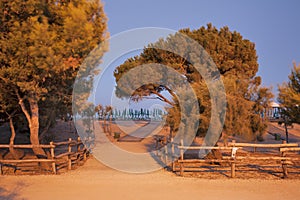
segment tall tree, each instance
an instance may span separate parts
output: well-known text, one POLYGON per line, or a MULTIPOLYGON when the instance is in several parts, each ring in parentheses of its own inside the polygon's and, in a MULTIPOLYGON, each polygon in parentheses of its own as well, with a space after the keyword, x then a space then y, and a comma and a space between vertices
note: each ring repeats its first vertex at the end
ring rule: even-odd
POLYGON ((282 107, 283 107, 282 112, 283 115, 285 116, 288 123, 300 123, 300 65, 297 66, 295 62, 293 65, 293 69, 291 70, 291 74, 289 75, 289 79, 287 83, 284 83, 278 87, 279 93, 278 100, 282 107))
MULTIPOLYGON (((30 130, 30 142, 35 145, 39 144, 40 121, 41 113, 49 120, 54 119, 58 112, 63 111, 70 112, 72 86, 80 66, 87 55, 101 42, 106 38, 106 19, 101 2, 97 0, 76 0, 72 1, 58 0, 18 0, 14 1, 6 0, 1 0, 0 5, 0 70, 1 87, 10 88, 11 95, 15 97, 22 111, 26 117, 30 130), (51 115, 52 110, 55 114, 51 115)), ((36 154, 45 154, 41 149, 33 148, 36 154)))
MULTIPOLYGON (((198 42, 206 51, 211 57, 218 68, 225 86, 227 101, 227 111, 224 132, 228 135, 238 134, 253 139, 258 135, 262 134, 266 128, 266 121, 260 120, 260 113, 263 112, 263 105, 266 105, 272 95, 267 88, 260 88, 261 83, 260 78, 256 76, 258 69, 257 57, 254 43, 244 38, 236 31, 230 31, 228 27, 224 27, 219 30, 210 24, 206 27, 202 27, 196 30, 184 29, 180 30, 179 32, 188 36, 198 42), (263 94, 262 90, 266 90, 263 94)), ((114 75, 118 85, 116 89, 117 96, 122 97, 129 97, 137 101, 142 99, 146 96, 155 95, 159 99, 170 105, 168 122, 177 129, 179 122, 180 111, 176 95, 170 86, 161 85, 154 82, 145 84, 134 91, 133 93, 119 88, 119 81, 130 71, 137 66, 141 66, 145 68, 144 73, 148 73, 159 79, 164 79, 168 74, 161 73, 156 73, 145 64, 156 63, 162 64, 170 67, 184 76, 186 81, 190 83, 196 93, 198 99, 200 115, 200 122, 197 135, 204 135, 208 128, 211 112, 211 107, 209 91, 203 78, 189 61, 174 53, 155 48, 156 45, 161 46, 168 45, 176 35, 172 35, 165 39, 161 39, 155 43, 147 46, 140 55, 126 61, 116 69, 114 75), (164 97, 165 91, 171 95, 172 99, 164 97)), ((183 42, 179 44, 173 44, 187 57, 191 57, 189 50, 183 42)), ((126 82, 125 86, 135 83, 138 76, 131 76, 131 80, 126 82)), ((179 83, 174 85, 181 85, 179 83)))

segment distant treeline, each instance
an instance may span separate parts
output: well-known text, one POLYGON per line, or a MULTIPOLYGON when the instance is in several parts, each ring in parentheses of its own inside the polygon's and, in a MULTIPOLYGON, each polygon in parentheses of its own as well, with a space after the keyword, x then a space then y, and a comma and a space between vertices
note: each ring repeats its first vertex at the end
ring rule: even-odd
POLYGON ((108 119, 112 118, 112 120, 159 120, 159 121, 163 119, 167 114, 168 113, 160 109, 156 108, 149 110, 151 109, 143 109, 145 108, 137 109, 126 109, 126 108, 122 110, 118 109, 112 109, 107 112, 105 109, 101 110, 98 111, 96 115, 99 120, 104 120, 104 119, 108 120, 108 119))

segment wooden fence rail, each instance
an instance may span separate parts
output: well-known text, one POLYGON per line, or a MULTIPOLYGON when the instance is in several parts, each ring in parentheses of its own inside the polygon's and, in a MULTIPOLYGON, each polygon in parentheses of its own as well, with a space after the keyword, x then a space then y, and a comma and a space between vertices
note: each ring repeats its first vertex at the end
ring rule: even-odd
MULTIPOLYGON (((175 149, 177 147, 180 153, 179 159, 176 161, 179 165, 180 176, 181 175, 182 176, 185 170, 186 163, 187 164, 206 163, 218 162, 219 163, 227 163, 231 165, 231 176, 234 177, 235 175, 235 164, 234 160, 235 158, 235 154, 238 148, 236 147, 226 147, 206 146, 185 146, 184 147, 183 142, 182 139, 179 145, 174 145, 175 149), (185 159, 184 156, 184 151, 187 150, 225 150, 230 151, 231 155, 231 157, 223 157, 220 159, 205 159, 201 158, 197 159, 185 159)), ((175 172, 176 170, 176 164, 175 162, 173 166, 172 164, 172 168, 175 172)))
MULTIPOLYGON (((181 176, 188 169, 184 167, 189 167, 188 170, 192 172, 190 164, 205 163, 226 163, 230 165, 231 173, 231 177, 234 178, 236 174, 236 165, 242 163, 240 162, 245 162, 250 164, 254 161, 280 161, 282 168, 283 176, 286 177, 288 176, 287 166, 294 164, 300 161, 300 157, 291 157, 286 153, 293 152, 300 152, 300 148, 297 143, 283 144, 259 144, 243 143, 239 143, 231 142, 227 147, 207 146, 184 146, 182 140, 179 145, 171 144, 173 148, 177 148, 177 150, 172 150, 172 152, 179 151, 180 153, 177 159, 172 164, 172 169, 175 173, 178 169, 181 176), (223 155, 219 158, 204 158, 188 159, 184 157, 185 150, 215 150, 230 152, 232 156, 227 155, 223 155), (249 147, 258 148, 279 149, 279 155, 272 155, 248 156, 241 156, 236 153, 239 151, 244 150, 249 147), (179 164, 179 169, 175 167, 179 164)), ((169 153, 165 150, 164 154, 166 155, 169 153)), ((172 157, 177 157, 173 153, 172 157)), ((167 155, 165 159, 166 161, 167 155)))
POLYGON ((86 161, 88 151, 79 137, 77 140, 72 140, 70 137, 68 141, 58 142, 52 142, 48 145, 44 144, 38 145, 12 145, 0 144, 0 149, 6 149, 11 148, 18 149, 24 149, 41 148, 50 150, 50 156, 47 158, 41 158, 19 159, 20 160, 12 159, 0 159, 0 174, 3 174, 3 166, 15 164, 15 172, 17 168, 17 164, 28 163, 39 163, 39 167, 41 163, 51 163, 52 172, 55 174, 57 173, 57 169, 59 165, 64 165, 66 162, 67 169, 70 170, 72 169, 72 162, 76 163, 81 160, 86 161), (58 148, 65 146, 66 151, 63 153, 60 148, 59 154, 54 153, 58 148), (77 148, 71 148, 75 146, 77 148), (66 159, 64 163, 65 157, 66 159))
POLYGON ((296 147, 300 146, 296 143, 291 143, 275 144, 260 144, 244 143, 239 143, 232 142, 228 143, 228 146, 231 147, 246 147, 263 148, 275 148, 292 147, 296 147))
MULTIPOLYGON (((51 145, 43 145, 45 144, 37 145, 24 144, 22 145, 12 145, 13 146, 11 147, 18 149, 16 148, 25 149, 40 148, 49 149, 54 147, 55 149, 55 146, 50 144, 51 145)), ((10 148, 11 146, 11 145, 7 144, 0 144, 0 149, 3 148, 10 148)))

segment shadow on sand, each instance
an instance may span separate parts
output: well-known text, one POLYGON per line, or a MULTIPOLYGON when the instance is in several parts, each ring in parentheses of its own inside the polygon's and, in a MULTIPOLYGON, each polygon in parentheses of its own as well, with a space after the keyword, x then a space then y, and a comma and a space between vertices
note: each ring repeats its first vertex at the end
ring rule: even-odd
POLYGON ((26 200, 26 198, 24 198, 20 197, 19 193, 17 192, 21 190, 20 189, 24 187, 24 184, 20 183, 17 183, 15 187, 11 190, 8 190, 0 186, 0 199, 7 200, 15 200, 19 199, 17 200, 23 199, 21 200, 26 200))

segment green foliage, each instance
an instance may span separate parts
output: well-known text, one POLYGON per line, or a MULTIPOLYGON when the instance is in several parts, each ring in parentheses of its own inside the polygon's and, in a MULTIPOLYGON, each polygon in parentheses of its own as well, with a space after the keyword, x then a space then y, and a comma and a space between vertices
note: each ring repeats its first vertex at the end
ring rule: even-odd
MULTIPOLYGON (((97 0, 76 0, 72 1, 58 0, 50 0, 46 1, 34 0, 1 0, 0 7, 0 87, 6 89, 1 91, 1 97, 3 93, 6 98, 1 100, 1 104, 9 104, 13 107, 18 107, 18 104, 24 103, 22 110, 25 114, 29 123, 36 115, 42 120, 41 126, 48 127, 48 120, 54 121, 57 116, 71 113, 72 93, 72 86, 76 77, 78 69, 88 54, 100 43, 106 38, 106 17, 101 2, 97 0), (33 109, 34 103, 38 104, 39 109, 33 109), (15 100, 10 101, 11 97, 15 100)), ((86 73, 90 73, 94 68, 87 68, 86 73)))
MULTIPOLYGON (((224 27, 219 30, 208 23, 207 27, 202 27, 196 30, 184 29, 178 31, 199 42, 211 57, 218 68, 225 86, 227 101, 227 109, 224 128, 224 132, 228 135, 242 135, 250 139, 254 139, 258 135, 263 134, 266 128, 266 121, 261 119, 260 115, 267 106, 272 95, 268 88, 260 88, 261 83, 260 78, 256 76, 258 69, 257 57, 255 48, 255 44, 244 38, 236 31, 231 32, 228 27, 224 27)), ((203 77, 197 71, 194 66, 185 59, 180 56, 154 47, 158 46, 162 47, 170 45, 170 41, 176 36, 176 34, 164 40, 162 39, 153 44, 148 45, 139 56, 131 58, 126 61, 116 69, 114 75, 118 85, 116 89, 117 96, 122 97, 129 97, 135 100, 140 100, 149 95, 156 95, 165 102, 171 105, 167 122, 176 129, 179 125, 180 121, 180 110, 176 95, 172 91, 173 86, 169 86, 158 84, 154 81, 146 84, 137 89, 132 93, 121 90, 119 81, 132 69, 139 66, 145 67, 145 64, 156 63, 166 65, 179 72, 192 87, 197 97, 199 106, 200 116, 199 115, 200 122, 197 134, 202 135, 206 134, 210 120, 211 110, 211 98, 207 87, 203 77), (173 99, 170 101, 162 96, 163 90, 169 92, 173 99)), ((182 42, 179 44, 173 44, 175 48, 188 58, 198 56, 190 54, 186 43, 182 42)), ((157 76, 158 78, 169 75, 161 72, 157 76)), ((205 62, 206 57, 201 57, 199 62, 205 62)), ((144 73, 149 72, 149 65, 145 68, 144 73)), ((131 82, 135 82, 135 78, 140 76, 132 76, 131 82)), ((224 113, 219 113, 219 115, 224 115, 224 113)), ((126 84, 130 85, 129 80, 126 84)), ((178 81, 177 85, 181 85, 178 81)))
POLYGON ((278 101, 279 101, 281 105, 284 108, 281 113, 287 117, 287 121, 289 124, 294 123, 300 123, 300 65, 296 66, 295 62, 294 65, 290 75, 289 74, 289 79, 288 83, 284 83, 278 87, 279 93, 278 101))

